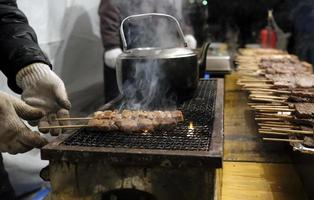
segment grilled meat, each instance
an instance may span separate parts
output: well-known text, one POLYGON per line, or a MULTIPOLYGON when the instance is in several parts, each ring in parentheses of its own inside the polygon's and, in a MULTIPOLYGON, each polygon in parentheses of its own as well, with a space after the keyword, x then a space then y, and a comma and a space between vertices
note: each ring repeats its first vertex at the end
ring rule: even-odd
POLYGON ((288 97, 287 101, 289 102, 304 103, 314 103, 314 98, 301 97, 299 96, 292 95, 288 97))
POLYGON ((307 98, 314 98, 314 92, 312 92, 304 90, 305 91, 298 90, 295 90, 291 91, 291 94, 294 96, 302 97, 307 98))
POLYGON ((300 118, 312 118, 314 115, 314 103, 295 103, 294 105, 295 111, 292 113, 295 117, 300 118))
POLYGON ((88 125, 93 128, 101 130, 109 131, 120 130, 126 132, 135 132, 152 131, 159 126, 164 127, 176 125, 179 122, 183 121, 183 116, 182 112, 177 110, 175 111, 139 111, 123 110, 122 112, 114 111, 105 111, 103 112, 99 111, 94 113, 93 119, 89 120, 88 125))
POLYGON ((309 88, 314 86, 314 78, 312 75, 304 74, 292 75, 294 76, 287 74, 267 74, 265 75, 268 79, 273 81, 274 86, 280 87, 297 88, 309 88))
POLYGON ((314 147, 314 138, 312 137, 306 137, 308 136, 304 137, 304 139, 303 144, 310 147, 314 147))
POLYGON ((303 126, 312 127, 313 129, 314 123, 314 119, 310 119, 308 118, 306 119, 292 118, 291 121, 293 124, 303 126))

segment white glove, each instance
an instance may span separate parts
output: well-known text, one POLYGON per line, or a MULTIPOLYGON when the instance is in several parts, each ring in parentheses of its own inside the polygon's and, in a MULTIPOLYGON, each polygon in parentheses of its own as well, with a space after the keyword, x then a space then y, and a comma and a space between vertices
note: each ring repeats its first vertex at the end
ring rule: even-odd
MULTIPOLYGON (((16 77, 16 81, 18 86, 22 88, 22 98, 27 104, 40 109, 44 111, 45 117, 40 120, 39 125, 39 130, 44 133, 49 132, 49 129, 40 129, 44 126, 55 125, 65 125, 69 122, 59 122, 55 120, 56 117, 61 118, 65 117, 69 117, 69 110, 71 106, 70 101, 69 101, 63 81, 45 64, 39 63, 35 63, 25 67, 19 71, 16 77)), ((63 131, 60 129, 52 129, 50 131, 51 135, 58 135, 63 131)), ((37 125, 36 121, 35 123, 30 125, 37 125)))
POLYGON ((186 35, 184 38, 187 44, 188 48, 195 49, 197 46, 197 42, 194 36, 189 34, 190 35, 186 35))
POLYGON ((7 152, 11 154, 23 153, 32 149, 41 147, 48 142, 43 138, 42 138, 38 132, 33 132, 22 122, 21 118, 25 120, 37 120, 43 117, 43 112, 39 109, 32 107, 28 105, 24 102, 17 98, 3 92, 0 92, 0 152, 7 152))
POLYGON ((122 52, 121 48, 116 48, 109 50, 104 53, 104 57, 105 63, 106 65, 113 69, 115 69, 116 60, 117 58, 122 52))

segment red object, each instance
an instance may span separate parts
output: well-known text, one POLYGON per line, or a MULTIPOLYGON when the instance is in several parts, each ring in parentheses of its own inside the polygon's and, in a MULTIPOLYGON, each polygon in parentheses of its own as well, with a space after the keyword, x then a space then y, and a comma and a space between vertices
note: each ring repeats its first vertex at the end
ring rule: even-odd
POLYGON ((275 31, 271 29, 266 27, 266 28, 261 30, 260 34, 261 44, 262 48, 276 48, 277 40, 277 36, 275 31))

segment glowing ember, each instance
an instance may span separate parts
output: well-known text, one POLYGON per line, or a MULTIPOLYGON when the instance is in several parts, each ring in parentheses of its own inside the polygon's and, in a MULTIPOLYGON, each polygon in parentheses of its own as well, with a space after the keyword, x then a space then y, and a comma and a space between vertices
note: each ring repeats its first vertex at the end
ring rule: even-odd
POLYGON ((191 122, 190 121, 189 126, 188 128, 193 130, 194 129, 193 122, 191 122))

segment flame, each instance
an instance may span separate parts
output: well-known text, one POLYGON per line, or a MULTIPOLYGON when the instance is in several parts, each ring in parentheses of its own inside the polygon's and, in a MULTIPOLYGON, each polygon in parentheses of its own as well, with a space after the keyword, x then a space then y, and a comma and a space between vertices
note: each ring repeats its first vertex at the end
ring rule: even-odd
POLYGON ((194 134, 194 127, 193 122, 189 122, 188 131, 187 135, 188 137, 192 137, 194 134))
POLYGON ((147 133, 148 131, 149 130, 144 130, 144 133, 147 133))
POLYGON ((188 128, 190 129, 194 129, 193 122, 190 122, 188 128))

